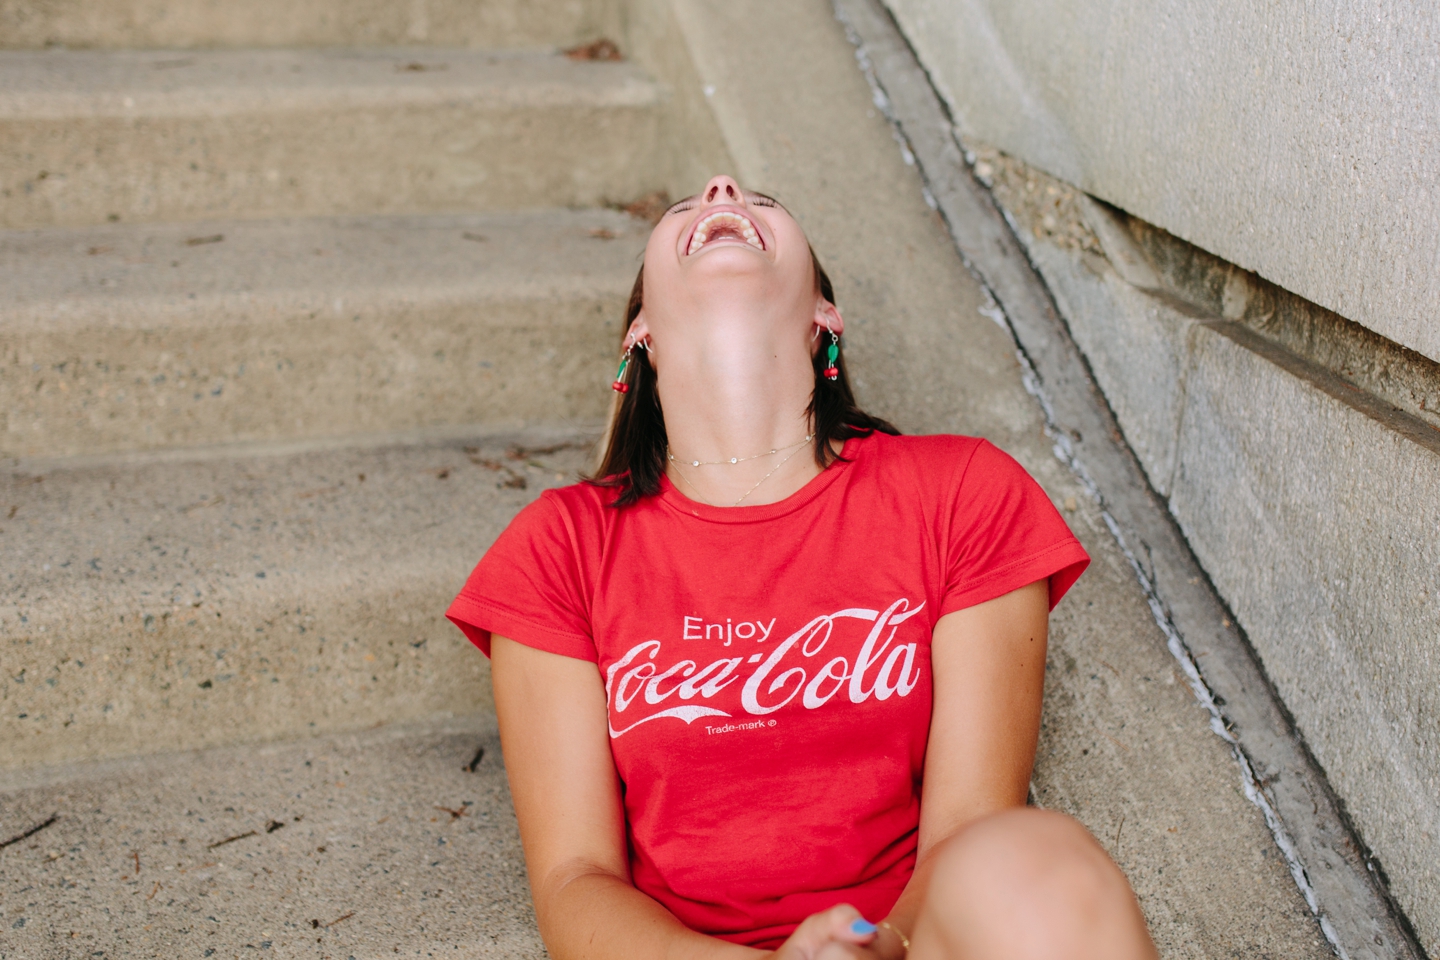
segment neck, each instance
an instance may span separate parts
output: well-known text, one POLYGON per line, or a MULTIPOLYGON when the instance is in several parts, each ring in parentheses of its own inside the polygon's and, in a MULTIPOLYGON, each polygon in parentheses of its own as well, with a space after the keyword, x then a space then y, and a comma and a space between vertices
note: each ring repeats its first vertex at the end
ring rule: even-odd
POLYGON ((793 342, 758 336, 723 336, 723 324, 705 324, 698 343, 657 356, 658 385, 672 455, 681 462, 668 464, 671 479, 685 495, 720 506, 730 506, 743 497, 743 506, 776 502, 796 491, 819 472, 808 443, 797 451, 795 444, 812 431, 807 411, 814 382, 807 342, 792 335, 793 342), (722 461, 719 465, 693 467, 692 461, 722 461), (736 464, 727 463, 732 458, 752 458, 736 464))

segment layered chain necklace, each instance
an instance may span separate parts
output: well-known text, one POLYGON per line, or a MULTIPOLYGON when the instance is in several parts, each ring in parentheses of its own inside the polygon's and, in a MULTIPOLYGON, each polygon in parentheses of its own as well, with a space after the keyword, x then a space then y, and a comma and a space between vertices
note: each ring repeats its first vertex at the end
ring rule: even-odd
POLYGON ((690 479, 686 477, 680 468, 682 463, 695 468, 706 466, 727 466, 778 454, 787 450, 792 451, 775 465, 771 470, 730 506, 737 507, 767 480, 772 476, 801 450, 803 446, 814 439, 815 435, 811 434, 792 444, 746 457, 737 457, 714 461, 684 460, 676 458, 672 452, 667 449, 667 460, 676 466, 675 473, 680 479, 685 482, 701 501, 712 506, 716 506, 701 494, 690 479))

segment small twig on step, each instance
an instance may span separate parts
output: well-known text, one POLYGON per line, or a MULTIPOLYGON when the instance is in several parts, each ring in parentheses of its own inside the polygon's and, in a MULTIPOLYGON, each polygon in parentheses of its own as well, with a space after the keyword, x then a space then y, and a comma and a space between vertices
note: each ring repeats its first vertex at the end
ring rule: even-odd
POLYGON ((132 850, 132 854, 135 864, 135 874, 137 877, 141 870, 140 859, 138 850, 132 850))
POLYGON ((207 849, 213 849, 235 841, 253 836, 257 833, 254 829, 241 834, 229 837, 208 845, 207 849))
POLYGON ((451 814, 452 821, 458 819, 463 816, 467 815, 468 811, 464 806, 453 809, 438 805, 434 805, 436 809, 451 814))
POLYGON ((1116 835, 1114 846, 1115 852, 1118 856, 1121 833, 1125 820, 1125 815, 1122 814, 1116 835))
POLYGON ((58 818, 58 812, 43 822, 27 830, 0 843, 0 848, 6 847, 24 840, 57 822, 58 818))
POLYGON ((482 745, 477 751, 471 761, 463 768, 473 774, 484 757, 485 750, 482 745))
POLYGON ((355 912, 351 911, 324 925, 327 928, 332 927, 354 916, 355 912))

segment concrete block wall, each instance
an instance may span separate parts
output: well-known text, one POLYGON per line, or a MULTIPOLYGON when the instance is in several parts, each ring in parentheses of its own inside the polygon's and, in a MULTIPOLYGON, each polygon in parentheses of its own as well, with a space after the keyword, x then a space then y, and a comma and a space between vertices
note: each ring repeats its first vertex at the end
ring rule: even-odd
POLYGON ((1440 492, 1440 421, 1433 400, 1440 388, 1440 366, 1131 216, 1098 203, 1071 186, 992 148, 980 146, 975 169, 988 183, 1047 284, 1153 487, 1166 501, 1197 557, 1249 637, 1274 684, 1427 951, 1440 949, 1440 800, 1440 492))
POLYGON ((1440 269, 1440 96, 1440 6, 1389 0, 1359 5, 1340 0, 1218 6, 1196 0, 1098 0, 1084 5, 1047 0, 888 0, 888 4, 969 138, 996 146, 1098 197, 1419 353, 1440 361, 1440 269))

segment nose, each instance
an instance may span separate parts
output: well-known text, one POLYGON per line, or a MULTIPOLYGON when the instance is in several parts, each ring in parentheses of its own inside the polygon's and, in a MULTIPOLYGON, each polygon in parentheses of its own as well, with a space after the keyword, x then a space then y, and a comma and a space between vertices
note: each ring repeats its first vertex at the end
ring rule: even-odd
POLYGON ((702 206, 727 203, 734 204, 744 204, 743 194, 737 182, 731 177, 724 175, 718 175, 709 180, 701 193, 702 206))

